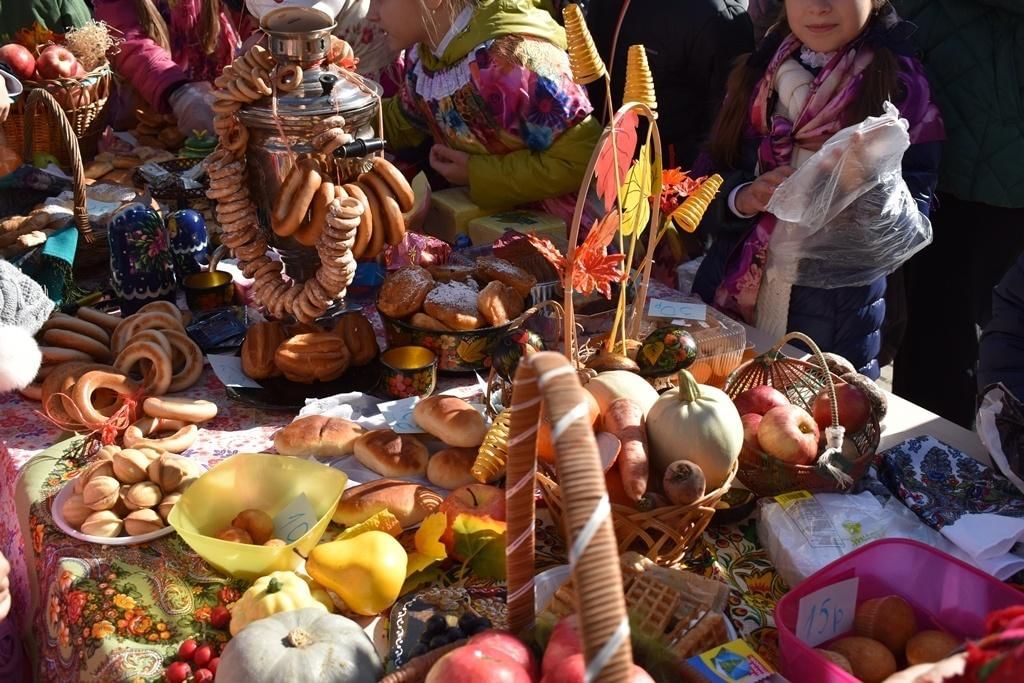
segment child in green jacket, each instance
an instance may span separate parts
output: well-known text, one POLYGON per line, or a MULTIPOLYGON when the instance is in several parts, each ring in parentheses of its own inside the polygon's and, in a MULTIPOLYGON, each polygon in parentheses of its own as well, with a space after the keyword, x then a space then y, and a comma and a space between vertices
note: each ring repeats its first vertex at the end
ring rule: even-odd
POLYGON ((504 208, 531 203, 568 221, 589 160, 602 128, 592 117, 586 90, 573 81, 567 56, 564 29, 532 0, 379 0, 371 5, 369 19, 381 24, 393 49, 407 49, 405 80, 400 94, 383 102, 385 135, 393 148, 416 147, 431 138, 430 165, 453 185, 468 185, 471 198, 483 208, 504 208))

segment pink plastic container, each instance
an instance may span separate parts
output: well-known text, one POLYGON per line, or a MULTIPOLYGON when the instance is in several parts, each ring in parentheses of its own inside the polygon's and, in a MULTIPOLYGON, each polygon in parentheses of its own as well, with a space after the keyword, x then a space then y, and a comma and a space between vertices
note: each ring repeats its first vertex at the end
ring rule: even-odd
POLYGON ((1024 602, 1024 594, 1000 582, 989 575, 927 545, 907 539, 883 539, 863 546, 816 572, 786 594, 777 604, 774 615, 779 637, 781 673, 794 683, 859 683, 857 679, 825 659, 794 635, 801 598, 829 585, 858 576, 858 603, 868 599, 893 595, 900 595, 914 608, 920 629, 942 629, 959 638, 976 638, 983 635, 985 617, 992 611, 1024 602))

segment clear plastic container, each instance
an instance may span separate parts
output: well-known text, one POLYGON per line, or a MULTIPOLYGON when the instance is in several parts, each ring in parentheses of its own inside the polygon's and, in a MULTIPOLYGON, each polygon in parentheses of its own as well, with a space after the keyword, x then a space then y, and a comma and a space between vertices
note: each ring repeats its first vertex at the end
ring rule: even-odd
MULTIPOLYGON (((688 332, 694 337, 698 347, 698 359, 687 369, 699 383, 721 387, 730 373, 743 362, 743 356, 746 346, 746 331, 743 325, 708 306, 706 312, 705 320, 682 320, 676 323, 667 318, 645 318, 643 326, 643 337, 658 327, 671 324, 688 332)), ((671 299, 689 303, 702 304, 699 298, 679 296, 671 299)))
POLYGON ((857 679, 824 658, 795 635, 800 599, 831 584, 858 576, 858 602, 894 594, 903 597, 915 610, 919 629, 941 629, 961 639, 977 638, 985 633, 984 619, 992 611, 1024 603, 1024 594, 963 562, 922 543, 906 539, 883 539, 863 546, 816 572, 783 596, 776 606, 774 618, 779 637, 781 672, 791 681, 822 683, 859 683, 857 679))

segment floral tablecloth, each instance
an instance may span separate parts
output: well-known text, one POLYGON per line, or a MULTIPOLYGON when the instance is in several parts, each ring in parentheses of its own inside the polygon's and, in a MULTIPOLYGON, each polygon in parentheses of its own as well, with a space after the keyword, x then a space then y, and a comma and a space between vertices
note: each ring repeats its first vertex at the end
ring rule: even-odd
MULTIPOLYGON (((79 467, 62 440, 67 437, 35 412, 37 405, 9 393, 0 397, 0 547, 12 564, 13 611, 7 624, 16 626, 41 680, 149 681, 161 679, 165 661, 183 639, 222 640, 226 635, 209 626, 211 610, 234 601, 244 586, 215 573, 174 535, 140 546, 97 546, 69 538, 54 526, 49 510, 52 497, 79 467), (41 447, 58 444, 41 453, 41 447)), ((775 660, 776 639, 770 613, 785 587, 757 543, 753 521, 710 529, 705 536, 707 573, 719 575, 734 588, 728 612, 738 632, 771 661, 775 660)), ((208 466, 237 452, 260 452, 272 448, 272 432, 292 419, 292 413, 260 411, 228 400, 220 381, 208 369, 199 383, 184 394, 217 401, 219 416, 202 428, 199 439, 187 455, 208 466)), ((564 562, 563 548, 550 525, 538 524, 538 567, 564 562)), ((0 644, 0 677, 5 681, 4 650, 0 644)))

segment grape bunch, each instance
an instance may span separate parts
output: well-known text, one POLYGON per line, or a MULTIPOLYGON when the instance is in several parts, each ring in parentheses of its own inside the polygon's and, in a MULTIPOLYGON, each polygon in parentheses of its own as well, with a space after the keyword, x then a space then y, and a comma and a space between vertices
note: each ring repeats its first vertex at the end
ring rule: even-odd
POLYGON ((434 614, 427 620, 425 630, 421 633, 419 641, 410 653, 411 657, 416 657, 448 644, 467 638, 491 628, 491 621, 485 617, 467 612, 457 618, 453 615, 434 614))

